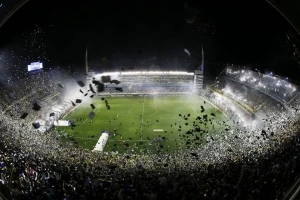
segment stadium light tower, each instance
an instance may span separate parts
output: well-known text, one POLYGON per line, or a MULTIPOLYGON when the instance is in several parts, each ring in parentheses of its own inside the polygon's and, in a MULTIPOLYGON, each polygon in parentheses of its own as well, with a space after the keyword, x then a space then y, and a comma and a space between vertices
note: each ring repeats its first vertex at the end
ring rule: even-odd
POLYGON ((204 73, 204 52, 203 43, 202 45, 202 57, 201 64, 197 70, 195 70, 194 75, 194 92, 198 94, 199 94, 204 87, 203 83, 204 73))
POLYGON ((200 68, 201 71, 204 71, 204 54, 203 43, 202 46, 202 58, 200 68))
POLYGON ((92 84, 93 77, 95 76, 95 72, 89 69, 88 64, 88 48, 86 47, 85 59, 85 63, 86 79, 86 86, 88 91, 89 89, 89 84, 92 84))
POLYGON ((86 72, 87 75, 89 71, 88 66, 88 50, 86 46, 85 62, 86 72))

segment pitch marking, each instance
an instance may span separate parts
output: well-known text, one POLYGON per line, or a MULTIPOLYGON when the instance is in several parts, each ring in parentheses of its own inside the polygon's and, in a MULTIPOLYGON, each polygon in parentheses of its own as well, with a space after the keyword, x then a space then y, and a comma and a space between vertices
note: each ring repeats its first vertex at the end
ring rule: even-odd
MULTIPOLYGON (((135 106, 137 107, 133 107, 128 111, 130 115, 131 115, 135 117, 141 117, 137 115, 136 115, 131 112, 132 110, 133 109, 141 106, 135 106)), ((157 114, 157 108, 153 107, 149 107, 155 109, 155 112, 153 114, 144 116, 145 117, 150 117, 156 114, 157 114)))

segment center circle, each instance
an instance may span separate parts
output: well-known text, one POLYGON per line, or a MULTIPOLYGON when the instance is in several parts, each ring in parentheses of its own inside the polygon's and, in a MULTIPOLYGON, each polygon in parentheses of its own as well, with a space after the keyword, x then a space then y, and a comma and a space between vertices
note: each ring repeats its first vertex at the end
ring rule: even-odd
POLYGON ((141 116, 145 117, 149 117, 155 115, 157 113, 157 109, 153 107, 149 107, 145 106, 146 107, 140 106, 136 106, 138 107, 134 107, 129 110, 129 113, 134 116, 137 117, 141 117, 141 116))

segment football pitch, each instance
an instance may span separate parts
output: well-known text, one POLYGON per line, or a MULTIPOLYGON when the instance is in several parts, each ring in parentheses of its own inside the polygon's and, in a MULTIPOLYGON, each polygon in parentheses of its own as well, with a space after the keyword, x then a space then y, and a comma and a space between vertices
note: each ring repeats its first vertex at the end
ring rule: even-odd
POLYGON ((104 151, 109 152, 144 153, 173 152, 185 148, 191 148, 198 147, 212 140, 222 139, 223 134, 219 134, 224 130, 224 121, 227 125, 229 120, 226 116, 209 102, 200 96, 141 96, 137 97, 105 97, 104 101, 101 97, 96 97, 89 101, 84 102, 71 111, 64 119, 73 121, 76 126, 60 127, 56 128, 64 140, 74 142, 74 144, 92 150, 96 144, 103 130, 108 130, 110 133, 109 139, 104 151), (96 114, 92 120, 88 117, 92 111, 96 114), (93 110, 90 104, 92 104, 96 107, 93 110), (109 110, 106 105, 105 99, 110 108, 109 110))

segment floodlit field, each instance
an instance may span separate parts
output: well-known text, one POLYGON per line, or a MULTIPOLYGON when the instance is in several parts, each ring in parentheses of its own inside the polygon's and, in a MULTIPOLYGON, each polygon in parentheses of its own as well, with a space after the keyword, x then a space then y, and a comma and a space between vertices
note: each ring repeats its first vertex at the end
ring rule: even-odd
POLYGON ((210 140, 215 140, 224 137, 224 134, 220 134, 225 128, 224 121, 229 124, 229 119, 203 98, 198 96, 143 96, 139 97, 106 97, 110 109, 108 110, 104 101, 99 97, 95 98, 89 102, 85 102, 80 105, 64 118, 75 122, 76 127, 61 127, 56 129, 60 131, 60 135, 69 135, 62 140, 74 141, 78 145, 92 150, 101 135, 102 130, 107 129, 110 133, 109 140, 104 151, 112 151, 136 153, 152 153, 166 151, 170 152, 183 148, 192 148, 196 146, 202 145, 210 140), (90 105, 92 103, 97 107, 93 110, 96 114, 92 121, 88 117, 92 109, 90 105), (204 110, 200 111, 202 105, 204 110))

